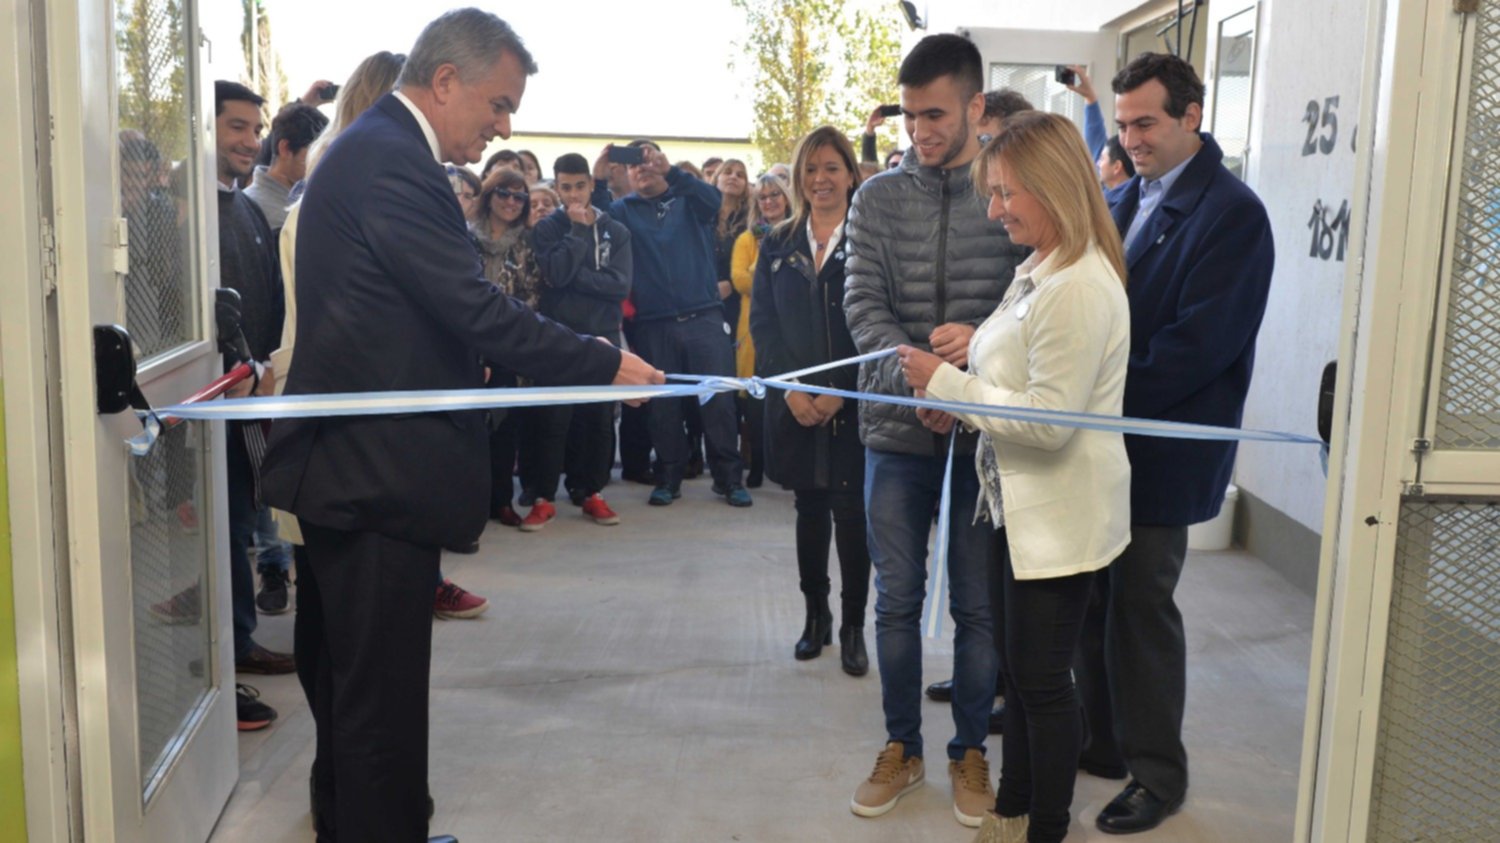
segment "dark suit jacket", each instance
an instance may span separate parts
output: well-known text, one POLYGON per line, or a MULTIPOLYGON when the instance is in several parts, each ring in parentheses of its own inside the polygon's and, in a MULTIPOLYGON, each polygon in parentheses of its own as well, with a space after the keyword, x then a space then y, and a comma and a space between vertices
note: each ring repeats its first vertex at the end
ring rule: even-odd
MULTIPOLYGON (((351 125, 327 151, 308 185, 300 214, 296 253, 297 357, 286 385, 285 394, 476 388, 482 386, 481 356, 545 383, 608 384, 619 368, 619 350, 545 320, 486 281, 453 190, 409 109, 388 94, 351 125)), ((262 470, 264 501, 309 522, 334 529, 375 532, 416 544, 446 546, 473 542, 485 525, 489 485, 487 432, 481 412, 471 411, 276 421, 262 470)))
MULTIPOLYGON (((1267 302, 1274 261, 1272 234, 1266 211, 1254 192, 1222 166, 1222 151, 1209 133, 1202 133, 1203 144, 1151 216, 1126 254, 1131 315, 1131 350, 1124 401, 1125 416, 1239 427, 1252 372, 1256 339, 1267 302)), ((1207 520, 1217 515, 1232 473, 1236 444, 1177 439, 1125 436, 1132 469, 1132 522, 1139 525, 1182 526, 1207 520)), ((1123 238, 1138 208, 1140 175, 1127 182, 1111 212, 1123 238)))

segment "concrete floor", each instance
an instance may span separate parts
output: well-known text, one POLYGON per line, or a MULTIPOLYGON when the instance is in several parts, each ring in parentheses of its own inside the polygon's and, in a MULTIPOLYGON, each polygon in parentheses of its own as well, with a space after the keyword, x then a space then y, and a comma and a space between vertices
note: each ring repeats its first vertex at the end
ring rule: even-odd
MULTIPOLYGON (((846 807, 854 788, 869 772, 884 738, 877 676, 854 679, 840 672, 836 646, 809 663, 791 659, 803 612, 796 581, 790 492, 762 488, 751 510, 728 509, 702 479, 684 485, 684 498, 669 508, 649 508, 645 486, 614 484, 607 495, 625 522, 609 529, 592 524, 564 502, 558 520, 534 535, 491 524, 478 555, 445 557, 445 573, 493 602, 488 615, 473 621, 434 622, 430 783, 438 805, 433 831, 456 834, 465 843, 496 841, 970 841, 974 833, 954 821, 941 748, 954 732, 946 706, 925 703, 928 783, 880 819, 858 819, 846 807)), ((1290 840, 1295 804, 1313 600, 1250 555, 1227 552, 1192 554, 1178 594, 1189 632, 1189 698, 1185 733, 1194 779, 1185 809, 1139 843, 1290 840)), ((310 841, 306 776, 312 758, 313 725, 294 677, 247 677, 282 714, 273 729, 240 737, 241 779, 213 837, 216 843, 310 841)), ((1122 784, 1080 775, 1070 842, 1106 840, 1091 821, 1122 784)), ((274 649, 291 649, 292 615, 262 619, 258 640, 274 649)), ((925 682, 949 676, 952 641, 932 641, 924 665, 925 682)), ((991 757, 998 758, 999 736, 991 736, 991 757)), ((874 660, 873 619, 866 635, 874 660)))

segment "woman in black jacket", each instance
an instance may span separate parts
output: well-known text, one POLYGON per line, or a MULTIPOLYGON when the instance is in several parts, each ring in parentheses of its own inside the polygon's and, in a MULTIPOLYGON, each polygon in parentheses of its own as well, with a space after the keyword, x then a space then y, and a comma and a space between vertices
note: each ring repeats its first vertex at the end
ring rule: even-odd
MULTIPOLYGON (((797 554, 801 589, 806 601, 806 624, 793 654, 800 660, 815 658, 832 639, 828 558, 831 531, 838 550, 842 580, 840 640, 842 667, 850 675, 861 676, 869 670, 863 630, 871 566, 867 544, 863 498, 864 451, 859 439, 857 405, 837 397, 771 390, 766 399, 766 473, 795 494, 797 554)), ((763 239, 752 288, 750 328, 756 351, 756 374, 770 376, 853 356, 857 353, 844 319, 844 219, 860 177, 853 147, 839 131, 824 125, 798 143, 792 175, 794 215, 763 239)), ((848 366, 804 377, 803 383, 855 390, 858 369, 848 366)))

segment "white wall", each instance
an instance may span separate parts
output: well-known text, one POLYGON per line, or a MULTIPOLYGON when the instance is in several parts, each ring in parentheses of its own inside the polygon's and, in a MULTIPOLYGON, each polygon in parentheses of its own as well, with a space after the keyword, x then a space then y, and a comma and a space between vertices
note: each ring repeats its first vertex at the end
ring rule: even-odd
MULTIPOLYGON (((1328 258, 1310 256, 1314 231, 1308 227, 1316 202, 1330 208, 1326 215, 1330 223, 1351 198, 1355 178, 1352 145, 1358 108, 1365 10, 1364 0, 1324 0, 1318 3, 1263 0, 1261 10, 1249 181, 1267 206, 1276 242, 1276 266, 1267 313, 1259 337, 1255 371, 1243 425, 1315 434, 1317 394, 1322 368, 1336 356, 1345 263, 1338 259, 1339 232, 1332 234, 1333 254, 1328 258), (1324 101, 1336 96, 1337 137, 1326 155, 1320 143, 1332 133, 1321 125, 1324 101), (1310 155, 1303 154, 1309 136, 1307 119, 1312 102, 1316 102, 1320 123, 1312 138, 1320 146, 1310 155)), ((1235 478, 1240 487, 1314 531, 1321 531, 1324 483, 1317 453, 1309 447, 1256 443, 1241 444, 1235 478)), ((1214 17, 1251 4, 1215 0, 1214 17)))
POLYGON ((1075 31, 1000 29, 964 25, 956 28, 966 32, 983 56, 987 81, 990 63, 1051 65, 1066 64, 1081 64, 1087 68, 1098 96, 1107 131, 1111 130, 1113 118, 1113 99, 1109 92, 1109 82, 1115 71, 1117 34, 1112 31, 1079 32, 1075 31))

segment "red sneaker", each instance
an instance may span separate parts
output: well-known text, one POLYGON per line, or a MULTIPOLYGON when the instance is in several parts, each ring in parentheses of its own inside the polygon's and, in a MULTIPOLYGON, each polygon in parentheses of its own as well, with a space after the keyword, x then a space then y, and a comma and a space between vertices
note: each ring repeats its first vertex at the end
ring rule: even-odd
POLYGON ((617 513, 612 510, 600 494, 596 493, 584 500, 582 507, 584 514, 598 524, 608 526, 620 524, 620 519, 617 513))
POLYGON ((200 585, 195 583, 165 600, 148 606, 148 614, 158 622, 170 625, 190 625, 197 624, 201 617, 201 600, 200 585))
POLYGON ((434 615, 441 619, 472 619, 484 613, 489 605, 489 601, 464 589, 446 579, 437 589, 433 607, 434 615))
POLYGON ((522 523, 522 519, 512 506, 507 504, 491 516, 493 520, 495 520, 506 526, 517 527, 522 523))
POLYGON ((541 530, 543 526, 556 516, 555 506, 545 498, 537 498, 533 506, 527 515, 519 524, 519 530, 527 532, 532 532, 541 530))

